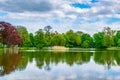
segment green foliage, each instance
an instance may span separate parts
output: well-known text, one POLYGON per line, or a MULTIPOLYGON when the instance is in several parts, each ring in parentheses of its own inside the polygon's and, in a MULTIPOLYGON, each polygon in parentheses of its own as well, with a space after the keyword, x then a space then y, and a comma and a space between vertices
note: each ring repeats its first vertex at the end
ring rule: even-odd
POLYGON ((81 37, 77 35, 76 36, 76 40, 75 43, 76 41, 76 46, 80 46, 82 41, 81 42, 81 37))
POLYGON ((83 45, 87 43, 87 47, 95 47, 93 46, 94 44, 93 39, 89 34, 85 33, 81 36, 82 43, 82 47, 85 47, 83 45))
POLYGON ((103 43, 104 39, 103 41, 105 34, 104 32, 97 32, 99 33, 95 33, 94 35, 95 47, 99 48, 103 48, 104 47, 103 43))
POLYGON ((45 34, 46 46, 51 46, 51 34, 50 29, 51 31, 52 27, 48 25, 49 26, 45 26, 44 28, 45 34))
POLYGON ((35 37, 35 46, 40 49, 45 46, 46 41, 45 40, 45 36, 42 30, 43 29, 40 29, 36 32, 35 37))
POLYGON ((34 44, 35 39, 34 41, 34 36, 31 32, 29 35, 32 46, 32 47, 36 46, 34 44))
POLYGON ((52 37, 51 42, 52 45, 65 46, 65 41, 66 43, 64 36, 61 34, 56 34, 52 37))
POLYGON ((26 47, 32 47, 32 44, 30 40, 29 34, 26 28, 27 27, 21 26, 17 26, 17 29, 20 35, 22 36, 23 40, 23 45, 21 46, 26 47))
POLYGON ((78 33, 74 33, 73 30, 70 30, 66 32, 66 38, 65 36, 67 43, 66 41, 67 44, 65 45, 69 47, 80 46, 82 41, 81 40, 81 35, 80 37, 81 33, 77 32, 78 33))
POLYGON ((103 45, 106 47, 111 47, 112 43, 112 38, 110 36, 106 35, 105 36, 103 39, 104 39, 103 42, 104 40, 103 45))
POLYGON ((120 38, 120 31, 117 31, 116 35, 115 36, 115 45, 118 46, 119 46, 118 41, 120 38))
POLYGON ((117 31, 116 35, 115 36, 115 31, 108 27, 105 27, 102 32, 95 33, 93 36, 93 38, 90 34, 84 33, 80 31, 75 32, 72 30, 70 30, 65 33, 61 34, 56 31, 55 32, 51 32, 52 27, 50 26, 46 26, 44 27, 44 31, 41 29, 40 29, 35 33, 35 37, 32 33, 29 34, 26 28, 22 26, 18 26, 17 28, 24 41, 22 46, 25 47, 35 47, 39 48, 51 46, 58 45, 58 46, 75 47, 92 48, 96 47, 97 48, 105 48, 117 46, 120 46, 120 40, 119 42, 120 36, 120 31, 117 31))
POLYGON ((103 33, 104 32, 105 33, 104 42, 104 46, 106 47, 110 47, 114 45, 114 37, 115 31, 113 29, 112 31, 110 27, 104 27, 103 33))
POLYGON ((120 48, 120 38, 117 43, 120 48))
POLYGON ((85 48, 89 48, 90 46, 90 42, 88 40, 84 40, 86 41, 83 41, 82 47, 85 48))

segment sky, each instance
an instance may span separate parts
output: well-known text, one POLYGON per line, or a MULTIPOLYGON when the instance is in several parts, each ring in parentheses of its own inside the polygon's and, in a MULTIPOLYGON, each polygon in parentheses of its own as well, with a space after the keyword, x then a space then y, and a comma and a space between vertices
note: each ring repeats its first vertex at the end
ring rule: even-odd
POLYGON ((57 31, 61 33, 65 33, 67 31, 71 29, 75 31, 82 31, 86 33, 88 33, 92 35, 95 33, 103 30, 103 28, 108 26, 112 29, 116 30, 120 30, 120 9, 119 4, 120 6, 120 0, 0 0, 0 21, 3 21, 8 22, 15 26, 21 25, 26 27, 27 28, 29 32, 34 33, 39 29, 43 29, 45 26, 49 25, 52 27, 52 31, 57 31))

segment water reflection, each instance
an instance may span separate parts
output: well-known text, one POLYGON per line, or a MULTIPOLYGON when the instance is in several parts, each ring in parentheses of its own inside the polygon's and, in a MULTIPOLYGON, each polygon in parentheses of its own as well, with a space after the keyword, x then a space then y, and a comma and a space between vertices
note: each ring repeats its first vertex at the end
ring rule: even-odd
POLYGON ((21 54, 17 53, 18 54, 14 53, 4 53, 0 54, 0 74, 1 76, 7 74, 8 74, 13 71, 18 67, 20 62, 22 58, 21 54))
MULTIPOLYGON (((98 52, 95 54, 94 55, 94 61, 99 64, 106 65, 106 68, 109 69, 111 68, 111 66, 119 65, 116 63, 116 56, 117 58, 119 53, 116 51, 104 51, 102 52, 98 52)), ((118 58, 119 59, 120 61, 120 58, 118 58)))
POLYGON ((37 67, 41 69, 41 68, 45 68, 44 69, 49 71, 50 70, 51 70, 50 64, 54 63, 56 65, 60 63, 60 62, 65 63, 70 66, 73 66, 74 64, 81 65, 87 63, 89 63, 92 58, 96 64, 102 65, 106 66, 107 69, 110 69, 112 65, 113 66, 120 65, 120 51, 104 51, 88 52, 71 52, 73 53, 69 52, 47 52, 41 51, 39 52, 24 52, 23 55, 24 57, 20 64, 19 69, 21 65, 22 66, 25 66, 21 68, 23 69, 26 68, 26 67, 28 63, 29 62, 33 62, 34 59, 36 63, 36 65, 37 67))
MULTIPOLYGON (((84 64, 90 63, 92 59, 96 64, 100 65, 105 66, 106 71, 107 70, 111 69, 112 66, 119 66, 120 64, 120 51, 97 51, 93 52, 89 51, 83 52, 82 51, 78 52, 79 51, 75 52, 74 51, 70 52, 52 52, 44 51, 30 52, 24 51, 20 53, 0 53, 0 74, 1 76, 7 74, 11 74, 9 73, 16 71, 14 70, 19 71, 23 71, 27 68, 28 64, 35 62, 36 65, 35 66, 40 69, 42 70, 42 69, 49 72, 54 69, 54 66, 56 66, 60 64, 65 64, 70 67, 73 67, 75 65, 82 66, 84 64)), ((91 67, 87 65, 85 65, 88 67, 91 67)), ((63 65, 62 67, 64 67, 63 65)))

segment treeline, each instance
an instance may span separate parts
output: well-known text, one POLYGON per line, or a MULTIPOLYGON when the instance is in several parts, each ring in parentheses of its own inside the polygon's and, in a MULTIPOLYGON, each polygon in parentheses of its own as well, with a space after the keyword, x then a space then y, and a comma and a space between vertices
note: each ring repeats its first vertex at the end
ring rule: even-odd
POLYGON ((120 30, 117 31, 113 30, 109 27, 104 27, 103 31, 96 33, 92 36, 90 34, 86 33, 85 33, 81 31, 74 32, 73 30, 70 30, 65 33, 61 33, 63 34, 56 32, 58 31, 52 32, 52 28, 51 26, 47 26, 43 28, 45 29, 39 29, 35 34, 29 33, 25 27, 23 26, 17 26, 17 29, 19 33, 22 37, 24 41, 23 42, 22 47, 36 47, 40 49, 44 47, 57 46, 73 47, 88 48, 101 48, 116 47, 120 47, 120 30))

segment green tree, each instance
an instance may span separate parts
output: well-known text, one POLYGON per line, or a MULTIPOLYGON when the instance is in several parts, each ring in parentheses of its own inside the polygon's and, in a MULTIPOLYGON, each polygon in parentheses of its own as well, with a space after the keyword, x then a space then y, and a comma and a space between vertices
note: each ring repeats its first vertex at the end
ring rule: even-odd
POLYGON ((120 38, 117 43, 120 48, 120 38))
POLYGON ((46 45, 47 46, 51 46, 51 34, 50 29, 51 31, 52 27, 48 25, 49 26, 45 26, 44 29, 45 33, 46 45))
POLYGON ((77 35, 76 36, 76 42, 75 40, 76 46, 80 46, 82 41, 81 42, 81 37, 77 35))
POLYGON ((44 47, 46 42, 45 40, 45 36, 43 31, 41 30, 43 29, 39 29, 35 34, 35 46, 40 49, 44 47))
POLYGON ((86 47, 94 47, 94 45, 93 39, 89 34, 85 33, 84 33, 81 37, 82 43, 82 47, 85 47, 84 44, 87 43, 89 45, 87 46, 86 47))
POLYGON ((34 36, 31 32, 29 35, 32 46, 33 47, 34 47, 34 43, 35 39, 34 41, 34 36))
POLYGON ((85 48, 89 48, 90 46, 90 42, 88 40, 84 40, 86 41, 83 41, 82 47, 85 48))
POLYGON ((76 34, 81 37, 84 33, 82 31, 78 31, 74 34, 76 34))
POLYGON ((120 30, 118 31, 117 32, 115 36, 115 45, 118 46, 119 44, 118 45, 118 41, 120 38, 120 30))
POLYGON ((70 47, 74 47, 76 44, 76 35, 73 30, 70 30, 66 32, 67 43, 66 46, 70 47))
POLYGON ((94 37, 95 45, 95 47, 99 48, 103 48, 105 46, 103 45, 104 43, 103 44, 104 39, 103 41, 105 34, 104 32, 97 32, 99 33, 95 33, 93 37, 94 37))
POLYGON ((56 34, 52 37, 51 42, 52 45, 65 46, 65 41, 66 43, 64 36, 61 34, 56 34))
POLYGON ((111 47, 112 43, 112 39, 109 35, 105 35, 103 39, 103 43, 104 47, 111 47))
POLYGON ((114 45, 114 37, 115 31, 113 29, 112 31, 110 27, 104 27, 103 31, 105 34, 104 40, 104 44, 106 47, 110 47, 114 45))
POLYGON ((26 47, 31 47, 32 45, 30 39, 29 34, 26 27, 22 26, 17 26, 17 29, 20 35, 22 36, 23 40, 23 45, 21 46, 26 47))

